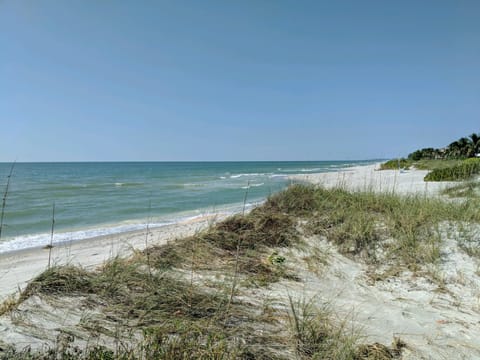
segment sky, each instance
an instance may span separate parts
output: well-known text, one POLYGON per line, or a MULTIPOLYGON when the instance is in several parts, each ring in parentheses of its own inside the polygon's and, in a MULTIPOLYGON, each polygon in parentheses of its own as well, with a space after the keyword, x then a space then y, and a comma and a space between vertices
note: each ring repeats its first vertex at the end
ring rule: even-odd
POLYGON ((170 1, 76 0, 0 0, 0 161, 208 161, 267 160, 352 160, 401 157, 421 147, 440 147, 480 129, 480 0, 331 1, 315 0, 170 1))

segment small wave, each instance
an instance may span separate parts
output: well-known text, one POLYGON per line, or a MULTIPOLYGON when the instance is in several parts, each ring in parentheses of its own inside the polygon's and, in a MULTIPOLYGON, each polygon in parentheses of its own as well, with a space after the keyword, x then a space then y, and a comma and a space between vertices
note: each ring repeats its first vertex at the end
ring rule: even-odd
POLYGON ((316 172, 321 171, 326 169, 324 168, 302 168, 300 169, 279 169, 277 170, 281 172, 292 173, 297 173, 312 172, 316 172))
POLYGON ((286 178, 290 175, 284 174, 273 174, 268 177, 270 178, 286 178))
MULTIPOLYGON (((129 187, 140 186, 144 185, 144 183, 138 182, 127 182, 125 183, 121 182, 117 182, 113 184, 117 187, 129 187)), ((109 184, 104 184, 107 185, 111 185, 109 184)))
POLYGON ((261 173, 243 173, 241 174, 231 175, 230 178, 235 179, 235 178, 246 177, 263 176, 265 176, 269 174, 261 173))
MULTIPOLYGON (((55 234, 53 244, 58 245, 72 241, 76 241, 125 232, 145 229, 146 225, 145 223, 132 223, 130 224, 125 224, 103 228, 89 229, 55 234)), ((40 234, 20 236, 0 243, 0 253, 8 252, 22 249, 40 247, 49 244, 51 235, 50 233, 44 233, 40 234)), ((172 221, 170 222, 158 222, 149 224, 149 228, 159 227, 169 225, 175 223, 172 221)))
POLYGON ((206 185, 199 183, 186 183, 182 185, 184 186, 182 187, 202 187, 206 185))
POLYGON ((249 189, 251 187, 259 187, 264 185, 264 183, 261 183, 257 184, 251 184, 248 186, 241 187, 241 189, 249 189))

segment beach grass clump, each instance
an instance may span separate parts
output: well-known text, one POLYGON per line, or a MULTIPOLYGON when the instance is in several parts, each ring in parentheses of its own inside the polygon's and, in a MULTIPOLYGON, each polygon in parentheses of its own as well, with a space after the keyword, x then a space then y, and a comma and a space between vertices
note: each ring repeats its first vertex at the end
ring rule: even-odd
POLYGON ((141 261, 131 261, 127 259, 115 258, 105 264, 100 271, 91 272, 72 266, 59 266, 48 269, 33 280, 22 293, 21 299, 25 299, 34 294, 55 295, 95 295, 89 297, 89 301, 106 304, 107 310, 111 310, 122 320, 137 319, 137 325, 143 326, 174 313, 183 318, 201 318, 210 317, 224 300, 219 294, 206 293, 179 279, 173 278, 161 272, 151 275, 141 261))
POLYGON ((264 286, 284 278, 293 278, 293 274, 289 272, 283 264, 268 259, 274 248, 283 248, 297 244, 300 240, 299 232, 296 228, 295 218, 287 214, 261 206, 244 215, 238 214, 230 217, 213 225, 206 230, 192 236, 165 245, 153 247, 148 250, 152 266, 156 269, 163 270, 176 268, 218 271, 223 274, 230 271, 235 267, 238 272, 247 278, 252 285, 264 286))
POLYGON ((381 164, 380 166, 380 170, 393 170, 404 169, 406 170, 410 168, 413 162, 410 160, 403 158, 399 159, 393 159, 381 164))
POLYGON ((452 198, 476 198, 480 197, 480 181, 470 180, 471 181, 466 181, 454 186, 448 188, 442 191, 442 194, 448 196, 452 198))
POLYGON ((433 170, 425 176, 424 181, 460 181, 467 180, 471 179, 474 175, 480 174, 480 158, 471 158, 464 160, 458 164, 450 167, 444 168, 439 168, 433 170))
POLYGON ((322 307, 314 306, 313 300, 307 301, 303 299, 295 301, 290 297, 290 310, 288 316, 291 331, 293 343, 298 359, 327 359, 358 360, 364 359, 379 360, 384 360, 397 359, 401 357, 402 349, 406 346, 404 342, 396 338, 391 347, 379 343, 369 344, 361 344, 362 335, 345 320, 341 321, 334 319, 334 314, 327 304, 322 307))
POLYGON ((287 214, 266 210, 263 208, 257 208, 247 215, 235 215, 219 223, 209 231, 202 235, 203 239, 222 249, 229 251, 235 250, 239 243, 243 249, 249 249, 254 250, 263 247, 286 247, 298 240, 298 234, 295 229, 295 224, 293 218, 287 214))
MULTIPOLYGON (((352 192, 339 188, 328 189, 309 185, 295 185, 294 194, 307 194, 310 199, 307 212, 303 207, 302 217, 307 220, 306 228, 308 232, 324 236, 328 240, 336 244, 340 252, 353 256, 362 256, 368 263, 377 263, 381 260, 394 260, 413 269, 424 263, 435 263, 440 257, 440 224, 446 221, 480 221, 480 216, 476 208, 478 204, 469 201, 461 204, 453 204, 437 199, 420 196, 402 196, 390 193, 352 192)), ((275 195, 274 205, 286 212, 291 208, 287 201, 298 201, 298 197, 292 196, 290 188, 275 195), (276 204, 282 204, 281 208, 276 204)), ((270 199, 266 204, 268 207, 270 199)), ((301 204, 307 202, 302 200, 301 204)))
POLYGON ((422 159, 413 162, 412 166, 419 170, 429 170, 442 169, 452 167, 461 164, 463 160, 461 159, 422 159))
MULTIPOLYGON (((160 271, 150 272, 145 268, 145 260, 138 256, 128 259, 116 258, 108 262, 99 270, 89 272, 83 269, 67 266, 52 267, 35 278, 27 287, 21 296, 22 302, 32 295, 49 296, 76 296, 83 297, 86 306, 100 308, 109 322, 128 329, 128 334, 137 334, 131 338, 120 336, 116 341, 122 343, 122 354, 114 353, 101 348, 93 348, 83 349, 81 355, 72 344, 63 358, 84 359, 234 359, 242 356, 243 352, 255 353, 259 341, 263 341, 263 337, 253 338, 249 326, 256 319, 247 308, 238 301, 227 305, 228 299, 225 293, 192 284, 180 277, 160 271), (242 338, 250 345, 257 346, 252 349, 231 339, 242 338)), ((114 329, 109 329, 106 325, 98 326, 97 322, 89 324, 87 319, 82 325, 86 329, 109 336, 116 333, 114 329)), ((31 359, 57 359, 58 357, 48 357, 49 352, 35 358, 33 353, 31 359)), ((58 353, 59 349, 55 348, 53 350, 58 353)))
POLYGON ((300 217, 308 215, 316 209, 316 203, 315 196, 316 192, 314 187, 301 184, 294 184, 286 190, 275 194, 269 197, 262 207, 267 211, 278 213, 287 214, 291 216, 295 216, 300 217))
POLYGON ((82 268, 68 265, 70 266, 55 266, 48 269, 33 279, 23 291, 20 296, 21 301, 36 293, 51 294, 61 294, 90 293, 94 293, 96 289, 93 286, 93 275, 82 268))

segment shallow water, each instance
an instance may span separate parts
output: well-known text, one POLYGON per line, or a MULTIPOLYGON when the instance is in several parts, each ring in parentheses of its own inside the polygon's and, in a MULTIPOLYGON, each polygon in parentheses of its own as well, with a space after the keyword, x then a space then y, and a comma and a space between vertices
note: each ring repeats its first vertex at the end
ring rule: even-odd
MULTIPOLYGON (((55 204, 55 219, 54 242, 61 242, 144 228, 148 222, 150 226, 159 226, 176 222, 180 220, 215 212, 234 212, 240 210, 247 190, 247 204, 251 206, 263 200, 270 194, 288 186, 288 175, 334 171, 346 167, 371 163, 372 161, 351 162, 341 161, 315 162, 102 162, 78 163, 17 163, 14 167, 6 202, 4 221, 0 243, 0 252, 49 244, 52 222, 53 204, 55 204)), ((0 163, 0 190, 3 196, 11 164, 0 163)))

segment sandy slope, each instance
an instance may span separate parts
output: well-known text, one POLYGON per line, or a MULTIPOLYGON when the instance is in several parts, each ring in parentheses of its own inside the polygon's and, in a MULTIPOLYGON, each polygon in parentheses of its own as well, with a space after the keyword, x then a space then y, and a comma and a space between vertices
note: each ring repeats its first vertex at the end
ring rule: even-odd
MULTIPOLYGON (((345 316, 349 316, 362 327, 370 340, 389 343, 395 335, 407 342, 408 348, 404 355, 404 359, 480 359, 480 259, 468 256, 457 244, 458 232, 445 226, 442 235, 443 244, 441 263, 435 267, 427 270, 436 275, 438 281, 432 281, 430 276, 422 276, 405 271, 399 276, 382 281, 372 282, 368 275, 368 267, 345 257, 340 254, 324 240, 315 240, 315 244, 331 254, 329 262, 320 277, 306 270, 300 270, 305 280, 301 285, 292 283, 289 287, 289 292, 307 297, 315 296, 320 303, 330 302, 337 311, 345 316)), ((387 191, 402 194, 423 194, 431 196, 438 195, 441 190, 456 183, 440 182, 435 183, 422 181, 428 171, 412 170, 399 172, 394 170, 378 171, 378 164, 369 166, 357 167, 336 173, 330 173, 292 176, 294 180, 307 181, 327 187, 339 186, 352 190, 360 190, 387 191)), ((471 231, 480 247, 480 229, 476 227, 471 231)))
POLYGON ((324 238, 312 238, 308 241, 323 253, 327 253, 328 264, 320 268, 316 273, 309 270, 305 263, 298 261, 310 252, 285 254, 302 278, 303 282, 280 283, 272 285, 271 298, 284 297, 285 291, 299 299, 313 299, 320 307, 328 304, 338 315, 340 319, 351 319, 366 337, 366 342, 391 343, 394 337, 400 337, 408 346, 403 355, 402 359, 480 359, 480 263, 478 259, 472 258, 459 249, 455 240, 446 237, 442 257, 442 263, 435 270, 442 279, 441 284, 424 277, 405 271, 399 276, 389 278, 384 281, 373 281, 369 275, 369 267, 339 254, 324 238))

